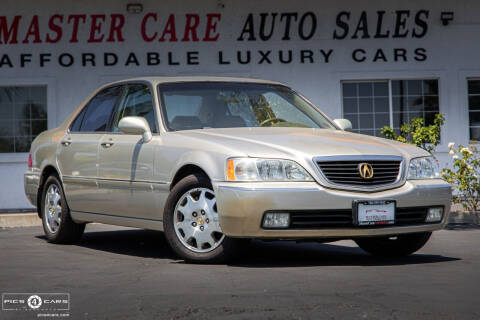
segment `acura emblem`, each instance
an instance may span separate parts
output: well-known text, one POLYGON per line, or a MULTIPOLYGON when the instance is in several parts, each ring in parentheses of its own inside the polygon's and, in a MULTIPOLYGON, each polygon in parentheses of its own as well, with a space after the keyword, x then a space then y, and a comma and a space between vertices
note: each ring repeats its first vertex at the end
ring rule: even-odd
POLYGON ((372 165, 368 163, 360 163, 358 166, 358 170, 361 177, 365 179, 370 179, 373 177, 374 173, 374 171, 372 165))

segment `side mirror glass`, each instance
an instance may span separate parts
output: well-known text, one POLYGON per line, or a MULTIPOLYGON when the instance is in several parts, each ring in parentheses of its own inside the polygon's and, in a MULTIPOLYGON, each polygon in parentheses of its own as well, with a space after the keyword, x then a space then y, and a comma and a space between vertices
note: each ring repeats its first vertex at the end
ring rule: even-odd
POLYGON ((337 126, 341 128, 341 129, 345 131, 347 130, 351 130, 352 128, 352 123, 347 119, 335 119, 334 121, 337 126))
POLYGON ((125 117, 121 119, 118 126, 121 132, 126 134, 141 135, 143 136, 143 142, 149 142, 152 138, 152 134, 148 123, 146 119, 142 117, 130 116, 129 117, 125 117))

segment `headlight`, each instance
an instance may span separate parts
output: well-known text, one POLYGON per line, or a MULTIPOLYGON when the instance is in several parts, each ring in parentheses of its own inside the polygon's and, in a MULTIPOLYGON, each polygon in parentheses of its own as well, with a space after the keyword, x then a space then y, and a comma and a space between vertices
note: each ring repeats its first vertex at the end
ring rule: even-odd
POLYGON ((415 158, 411 160, 409 166, 407 179, 429 179, 440 178, 440 173, 438 165, 436 161, 433 157, 421 157, 419 158, 415 158))
POLYGON ((313 178, 300 165, 293 161, 287 160, 271 159, 249 158, 234 158, 227 161, 227 172, 226 176, 228 181, 313 181, 313 178))

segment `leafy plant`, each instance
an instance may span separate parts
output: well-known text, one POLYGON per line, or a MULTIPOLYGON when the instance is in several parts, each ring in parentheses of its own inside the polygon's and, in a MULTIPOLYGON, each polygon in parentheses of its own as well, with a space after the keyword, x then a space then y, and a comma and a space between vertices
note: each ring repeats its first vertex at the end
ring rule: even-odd
POLYGON ((480 207, 479 203, 480 197, 480 181, 479 177, 480 165, 480 159, 478 155, 478 150, 476 146, 463 147, 465 146, 459 144, 458 148, 454 148, 454 142, 448 144, 450 150, 449 153, 453 159, 453 169, 444 169, 442 173, 443 178, 453 186, 459 192, 453 195, 453 199, 454 203, 461 203, 464 209, 464 210, 473 212, 480 211, 480 207))
POLYGON ((397 134, 392 127, 386 126, 381 129, 380 133, 388 139, 394 140, 415 145, 433 154, 433 152, 440 141, 440 133, 441 127, 444 123, 444 116, 441 114, 436 114, 432 125, 425 125, 425 120, 422 118, 413 118, 410 123, 404 123, 400 129, 400 134, 397 134))

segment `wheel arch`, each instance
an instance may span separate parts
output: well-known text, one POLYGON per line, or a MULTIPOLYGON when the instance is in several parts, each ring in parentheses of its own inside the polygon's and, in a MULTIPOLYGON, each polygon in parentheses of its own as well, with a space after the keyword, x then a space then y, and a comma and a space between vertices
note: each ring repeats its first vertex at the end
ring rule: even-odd
POLYGON ((37 193, 37 213, 41 218, 40 210, 41 206, 42 194, 43 187, 45 183, 49 176, 54 175, 61 181, 59 171, 52 165, 46 165, 43 169, 40 175, 37 193))
POLYGON ((190 163, 189 164, 185 164, 178 169, 175 174, 170 184, 170 190, 181 180, 187 176, 194 173, 203 174, 210 180, 212 180, 211 179, 205 170, 200 167, 199 165, 190 163))

